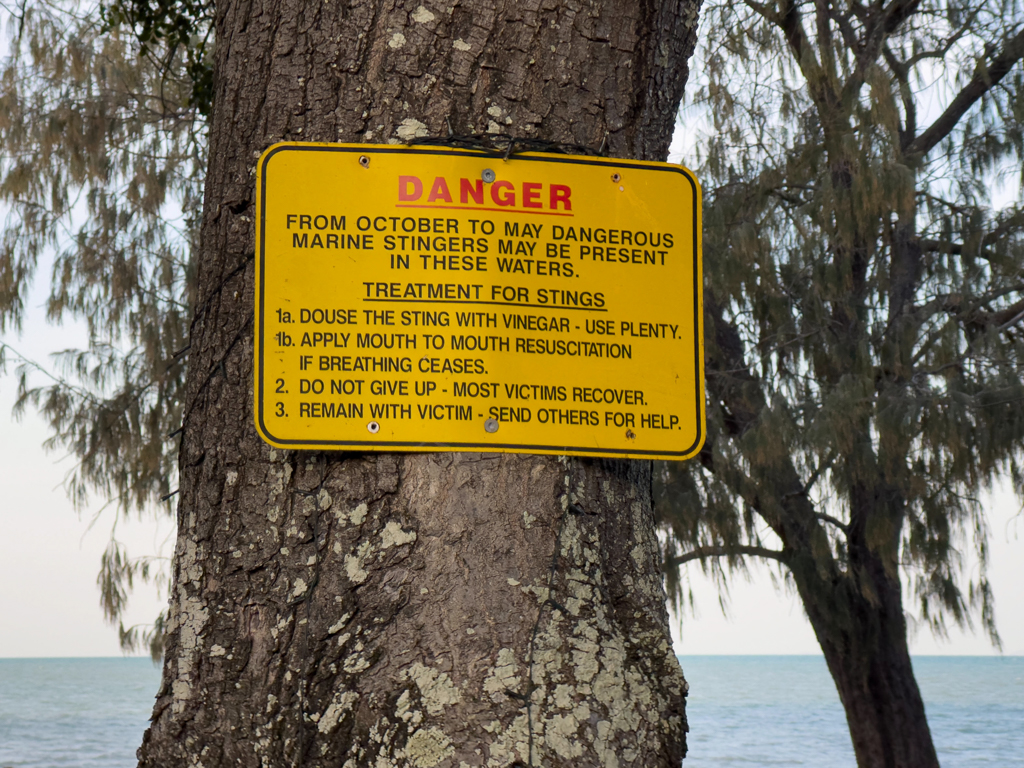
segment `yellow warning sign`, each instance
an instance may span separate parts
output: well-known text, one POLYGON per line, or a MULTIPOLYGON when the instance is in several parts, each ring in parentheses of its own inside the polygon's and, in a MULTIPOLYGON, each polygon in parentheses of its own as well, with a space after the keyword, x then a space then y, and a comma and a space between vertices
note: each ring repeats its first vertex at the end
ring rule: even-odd
POLYGON ((505 159, 474 150, 427 147, 287 143, 269 147, 258 164, 255 380, 255 421, 262 438, 277 447, 320 450, 497 451, 684 460, 696 453, 705 439, 700 244, 701 189, 690 171, 673 164, 532 153, 505 159))

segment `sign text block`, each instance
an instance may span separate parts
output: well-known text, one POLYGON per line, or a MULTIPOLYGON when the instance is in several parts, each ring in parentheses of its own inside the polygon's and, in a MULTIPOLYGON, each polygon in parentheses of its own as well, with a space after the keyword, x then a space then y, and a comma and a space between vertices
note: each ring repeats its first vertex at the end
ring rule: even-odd
POLYGON ((698 451, 704 439, 704 405, 700 241, 700 188, 690 172, 677 165, 534 153, 504 159, 475 151, 444 148, 364 145, 278 144, 265 151, 258 165, 256 304, 255 421, 262 438, 277 447, 326 450, 471 450, 645 458, 685 459, 698 451))

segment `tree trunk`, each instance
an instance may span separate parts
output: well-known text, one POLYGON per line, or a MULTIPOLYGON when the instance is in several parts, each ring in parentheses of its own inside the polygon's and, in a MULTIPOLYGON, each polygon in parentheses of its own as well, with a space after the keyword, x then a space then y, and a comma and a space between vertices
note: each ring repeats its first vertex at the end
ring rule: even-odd
POLYGON ((254 166, 264 148, 280 140, 396 142, 421 135, 494 131, 598 147, 606 138, 612 156, 664 159, 694 43, 698 3, 644 2, 323 2, 241 0, 217 4, 216 90, 181 458, 178 530, 164 671, 151 726, 139 751, 140 766, 644 766, 678 766, 685 752, 684 679, 671 649, 651 506, 650 463, 484 454, 347 454, 275 451, 258 438, 252 419, 254 166))
MULTIPOLYGON (((788 567, 843 703, 859 768, 935 768, 938 764, 920 693, 914 677, 907 643, 898 560, 905 502, 896 489, 877 479, 884 476, 874 452, 862 446, 859 458, 868 466, 860 474, 876 482, 852 482, 850 523, 842 528, 847 559, 841 566, 791 457, 757 456, 751 462, 758 493, 747 500, 784 543, 780 559, 788 567)), ((705 292, 706 327, 711 329, 707 366, 710 371, 730 371, 729 376, 717 375, 708 378, 710 396, 727 406, 736 435, 748 432, 766 409, 762 388, 747 371, 741 338, 735 327, 725 321, 722 307, 710 291, 705 292)), ((908 455, 897 437, 888 436, 893 455, 908 455)), ((861 434, 870 433, 870 424, 862 424, 861 434)))
MULTIPOLYGON (((815 575, 812 583, 805 568, 792 569, 805 607, 844 706, 859 768, 935 768, 939 765, 918 686, 914 677, 907 639, 900 582, 894 556, 887 559, 866 542, 861 521, 868 516, 855 514, 848 539, 850 571, 828 585, 815 575)), ((889 553, 898 552, 898 539, 882 549, 889 553)))
POLYGON ((835 642, 823 642, 822 647, 845 709, 858 766, 865 768, 936 768, 939 764, 932 741, 922 699, 914 677, 905 635, 896 635, 890 600, 886 600, 887 606, 870 606, 863 599, 853 609, 868 622, 881 626, 882 635, 878 638, 844 638, 850 641, 846 648, 835 642))

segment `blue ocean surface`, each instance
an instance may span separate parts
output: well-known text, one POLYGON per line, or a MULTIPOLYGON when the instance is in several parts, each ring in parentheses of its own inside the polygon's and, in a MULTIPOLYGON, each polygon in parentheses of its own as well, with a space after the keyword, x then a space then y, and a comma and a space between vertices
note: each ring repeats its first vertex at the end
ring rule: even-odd
POLYGON ((136 765, 135 754, 147 726, 160 680, 160 670, 147 658, 49 658, 45 659, 0 659, 0 768, 125 768, 136 765))
MULTIPOLYGON (((687 709, 690 730, 685 768, 784 766, 813 766, 817 768, 856 768, 843 708, 822 656, 684 656, 679 658, 690 687, 687 709)), ((956 657, 927 656, 913 658, 915 674, 924 699, 931 732, 943 768, 1024 768, 1024 657, 956 657)))
MULTIPOLYGON (((843 711, 822 658, 809 656, 688 656, 680 658, 688 681, 689 752, 683 768, 714 768, 730 766, 814 766, 818 768, 856 768, 843 711)), ((147 723, 159 681, 159 670, 147 659, 0 659, 0 768, 130 768, 147 723)), ((914 664, 943 768, 1024 768, 1024 657, 917 657, 914 664)))

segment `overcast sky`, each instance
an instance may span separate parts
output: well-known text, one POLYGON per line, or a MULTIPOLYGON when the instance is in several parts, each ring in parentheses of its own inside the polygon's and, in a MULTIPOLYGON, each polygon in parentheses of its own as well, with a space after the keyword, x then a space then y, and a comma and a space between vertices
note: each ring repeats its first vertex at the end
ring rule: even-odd
MULTIPOLYGON (((72 460, 44 452, 41 446, 48 436, 46 425, 31 411, 18 423, 10 418, 16 384, 10 365, 6 376, 0 376, 0 657, 107 656, 120 654, 116 629, 103 621, 95 575, 115 521, 110 508, 92 520, 101 507, 100 499, 79 517, 61 487, 72 460)), ((820 652, 796 596, 775 590, 767 566, 752 567, 750 581, 736 580, 732 586, 729 618, 722 617, 716 591, 693 564, 688 573, 701 615, 684 620, 681 634, 676 620, 676 651, 685 654, 816 654, 820 652)), ((996 603, 997 621, 1007 655, 1024 655, 1024 517, 1014 496, 1004 492, 986 497, 992 534, 990 572, 996 603)), ((45 286, 36 284, 29 302, 29 319, 21 334, 9 333, 0 338, 34 360, 47 363, 50 352, 87 343, 82 327, 53 328, 44 321, 45 286)), ((169 554, 173 551, 172 527, 168 519, 117 522, 117 535, 133 554, 169 554)), ((948 641, 937 640, 926 630, 912 634, 913 653, 990 655, 995 652, 984 636, 954 629, 948 641)), ((150 623, 167 598, 143 586, 134 593, 128 610, 128 622, 150 623)), ((678 130, 672 159, 679 161, 684 138, 678 130)), ((47 278, 50 272, 44 265, 38 273, 47 278)))
MULTIPOLYGON (((47 428, 33 414, 16 424, 9 417, 13 396, 13 379, 5 376, 0 383, 0 532, 0 657, 73 656, 107 656, 119 654, 116 629, 103 622, 95 579, 100 559, 114 519, 108 510, 89 531, 89 516, 77 517, 60 486, 69 463, 41 450, 47 428)), ((676 651, 685 654, 818 654, 817 644, 795 597, 775 591, 766 568, 754 569, 752 582, 737 581, 732 590, 730 620, 722 617, 713 587, 692 567, 691 573, 700 611, 699 619, 687 618, 676 651)), ((1004 497, 991 508, 992 544, 991 574, 995 592, 998 621, 1008 655, 1024 655, 1024 569, 1022 525, 1013 497, 1004 497)), ((133 553, 171 552, 170 523, 118 523, 118 535, 133 553)), ((954 632, 949 642, 938 642, 925 630, 912 640, 914 653, 941 654, 989 654, 994 652, 983 636, 954 632)), ((131 621, 150 622, 163 602, 151 589, 141 588, 134 595, 129 613, 131 621)))
MULTIPOLYGON (((41 446, 48 435, 46 425, 31 411, 18 423, 10 418, 16 380, 9 374, 0 380, 0 657, 107 656, 119 654, 116 629, 104 623, 99 606, 96 572, 115 519, 108 509, 89 527, 100 502, 80 517, 73 510, 61 486, 71 460, 44 451, 41 446)), ((687 618, 675 649, 682 654, 818 654, 818 647, 797 599, 774 588, 767 567, 752 568, 752 580, 734 582, 729 619, 722 617, 714 588, 691 566, 690 575, 700 611, 699 619, 687 618)), ((1008 655, 1024 655, 1024 524, 1014 497, 1004 493, 990 500, 990 523, 992 531, 991 577, 995 593, 998 623, 1008 655)), ((41 294, 34 300, 33 319, 20 337, 9 335, 4 339, 24 353, 45 361, 48 351, 83 342, 80 329, 54 329, 41 320, 41 294)), ((117 534, 133 554, 161 553, 168 556, 173 548, 170 522, 118 522, 117 534)), ((954 631, 948 642, 937 641, 925 630, 914 635, 912 651, 927 654, 990 654, 994 652, 984 636, 954 631)), ((147 623, 155 616, 166 597, 142 587, 133 595, 128 620, 147 623)))

